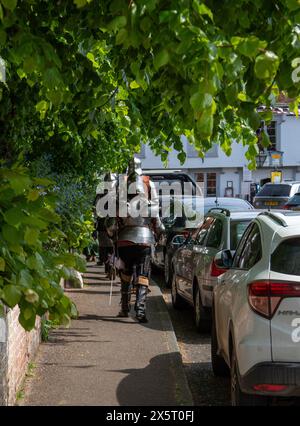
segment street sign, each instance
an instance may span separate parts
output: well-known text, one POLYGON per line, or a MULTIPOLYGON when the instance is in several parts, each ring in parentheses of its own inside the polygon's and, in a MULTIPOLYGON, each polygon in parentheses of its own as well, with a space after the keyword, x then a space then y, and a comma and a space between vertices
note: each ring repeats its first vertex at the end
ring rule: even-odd
POLYGON ((271 182, 274 183, 281 183, 282 181, 282 171, 272 171, 271 174, 271 182))

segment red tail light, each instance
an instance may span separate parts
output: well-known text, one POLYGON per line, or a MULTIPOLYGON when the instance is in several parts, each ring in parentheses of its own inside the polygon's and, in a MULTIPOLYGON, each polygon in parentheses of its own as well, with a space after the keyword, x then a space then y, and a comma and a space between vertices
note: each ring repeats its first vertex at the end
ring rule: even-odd
POLYGON ((285 385, 275 384, 256 384, 258 385, 254 385, 253 388, 255 391, 266 392, 272 392, 276 393, 277 392, 281 392, 287 389, 289 387, 285 385))
POLYGON ((292 209, 292 206, 290 205, 285 205, 284 204, 283 209, 290 210, 292 209))
POLYGON ((300 282, 298 283, 281 281, 260 280, 250 283, 248 287, 248 297, 249 303, 253 310, 259 314, 267 318, 271 318, 276 311, 280 303, 283 298, 292 297, 300 297, 300 282))
POLYGON ((211 276, 213 277, 217 277, 221 275, 227 271, 227 269, 218 267, 215 263, 216 262, 212 261, 211 268, 211 276))
POLYGON ((190 235, 190 231, 186 230, 182 232, 182 235, 185 236, 183 237, 187 239, 190 235))

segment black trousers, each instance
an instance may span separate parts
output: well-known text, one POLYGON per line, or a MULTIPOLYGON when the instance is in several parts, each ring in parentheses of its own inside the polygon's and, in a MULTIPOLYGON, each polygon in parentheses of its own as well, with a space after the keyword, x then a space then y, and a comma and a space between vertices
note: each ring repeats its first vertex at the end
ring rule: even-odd
POLYGON ((151 248, 137 245, 131 245, 133 246, 120 247, 118 251, 119 252, 119 256, 124 263, 124 268, 120 271, 121 285, 121 305, 122 307, 119 316, 127 316, 130 309, 131 289, 133 284, 135 285, 136 297, 135 310, 137 319, 143 322, 147 321, 146 316, 146 301, 150 277, 151 252, 151 248))
POLYGON ((118 251, 119 255, 125 266, 121 273, 121 280, 127 282, 131 282, 134 274, 135 278, 135 284, 148 286, 149 284, 151 268, 151 248, 143 246, 135 245, 131 245, 133 246, 119 247, 118 251))

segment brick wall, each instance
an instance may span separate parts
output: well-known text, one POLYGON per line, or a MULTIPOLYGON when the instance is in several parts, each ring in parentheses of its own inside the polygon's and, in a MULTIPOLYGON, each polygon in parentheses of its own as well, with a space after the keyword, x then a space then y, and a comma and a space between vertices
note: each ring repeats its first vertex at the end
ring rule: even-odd
POLYGON ((2 339, 0 338, 0 405, 13 405, 15 402, 17 393, 20 388, 26 372, 28 363, 32 360, 40 344, 40 320, 37 320, 36 327, 33 331, 27 332, 21 327, 18 321, 19 308, 16 308, 8 311, 6 318, 0 325, 0 337, 2 334, 2 339))

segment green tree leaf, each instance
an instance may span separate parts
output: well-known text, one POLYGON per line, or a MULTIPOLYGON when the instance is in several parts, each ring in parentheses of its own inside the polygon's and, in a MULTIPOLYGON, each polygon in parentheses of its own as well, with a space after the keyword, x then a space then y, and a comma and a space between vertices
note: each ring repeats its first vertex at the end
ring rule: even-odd
POLYGON ((126 26, 127 22, 127 20, 126 16, 118 16, 112 20, 108 25, 108 29, 113 31, 116 32, 122 28, 126 26))
POLYGON ((17 3, 19 1, 15 0, 1 0, 1 2, 5 8, 11 10, 9 11, 14 11, 15 7, 16 9, 17 3))
POLYGON ((5 261, 1 256, 0 258, 0 272, 4 272, 5 270, 5 261))
POLYGON ((156 70, 157 70, 168 63, 170 58, 169 56, 169 52, 165 49, 162 49, 155 55, 154 60, 154 66, 156 70))
POLYGON ((19 243, 21 238, 20 234, 16 228, 10 225, 6 224, 4 224, 2 228, 2 232, 4 239, 8 242, 12 244, 17 244, 19 243))
POLYGON ((14 207, 6 211, 6 212, 4 216, 6 222, 10 225, 15 226, 20 224, 25 217, 25 215, 22 211, 20 207, 14 207))
POLYGON ((37 303, 39 301, 39 297, 37 293, 33 290, 31 289, 27 289, 24 291, 25 299, 26 301, 30 303, 37 303))
POLYGON ((39 240, 40 231, 36 229, 27 227, 25 231, 24 239, 26 243, 32 246, 36 246, 38 244, 39 240))
POLYGON ((266 79, 270 80, 270 79, 274 78, 278 69, 279 65, 279 59, 277 55, 276 55, 272 52, 269 51, 265 53, 258 56, 257 57, 255 63, 255 68, 254 68, 257 78, 265 80, 266 79))
POLYGON ((11 308, 18 304, 21 298, 22 294, 20 290, 17 286, 13 285, 5 285, 3 289, 3 299, 6 304, 11 308))

